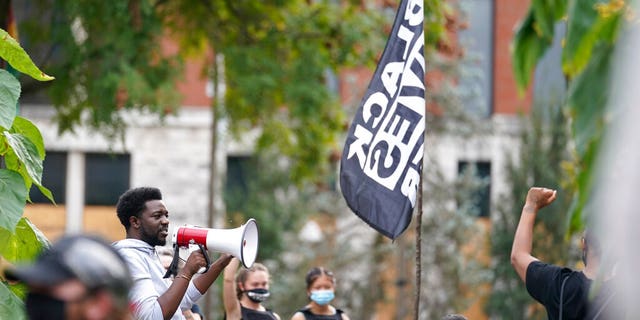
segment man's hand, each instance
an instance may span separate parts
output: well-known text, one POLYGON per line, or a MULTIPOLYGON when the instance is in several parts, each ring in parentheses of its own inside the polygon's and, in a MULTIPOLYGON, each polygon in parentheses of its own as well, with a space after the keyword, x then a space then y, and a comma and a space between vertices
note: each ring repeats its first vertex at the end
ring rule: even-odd
POLYGON ((234 257, 230 254, 226 253, 221 253, 219 257, 213 264, 222 266, 221 267, 221 268, 225 268, 230 262, 234 257))
POLYGON ((199 250, 194 250, 189 256, 183 268, 182 272, 187 274, 190 277, 197 273, 202 267, 206 267, 206 260, 201 251, 199 250))
POLYGON ((556 190, 546 188, 536 187, 531 187, 528 192, 523 210, 527 212, 536 212, 540 209, 550 204, 555 200, 557 195, 556 190))

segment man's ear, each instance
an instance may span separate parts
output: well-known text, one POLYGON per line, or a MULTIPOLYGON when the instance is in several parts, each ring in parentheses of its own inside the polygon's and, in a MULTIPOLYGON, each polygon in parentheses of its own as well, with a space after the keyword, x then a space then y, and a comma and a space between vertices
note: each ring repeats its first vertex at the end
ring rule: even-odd
POLYGON ((139 219, 135 216, 130 216, 129 219, 130 224, 132 228, 138 229, 140 227, 140 223, 139 219))

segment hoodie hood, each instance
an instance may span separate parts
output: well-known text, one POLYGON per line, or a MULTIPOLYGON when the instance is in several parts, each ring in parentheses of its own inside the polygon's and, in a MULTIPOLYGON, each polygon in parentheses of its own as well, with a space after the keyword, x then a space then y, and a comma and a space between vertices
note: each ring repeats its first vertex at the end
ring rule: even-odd
POLYGON ((137 239, 129 238, 117 241, 112 244, 115 248, 119 250, 122 249, 134 249, 139 250, 145 252, 151 252, 155 250, 156 249, 144 241, 137 239))

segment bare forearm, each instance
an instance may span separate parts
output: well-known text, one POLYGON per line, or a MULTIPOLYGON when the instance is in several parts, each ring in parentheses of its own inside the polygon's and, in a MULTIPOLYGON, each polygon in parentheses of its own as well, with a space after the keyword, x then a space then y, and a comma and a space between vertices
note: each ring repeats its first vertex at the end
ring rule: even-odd
POLYGON ((557 192, 552 189, 537 187, 531 187, 528 192, 514 238, 511 255, 511 262, 515 270, 522 280, 526 282, 526 272, 529 264, 537 259, 531 255, 533 238, 533 229, 537 212, 542 208, 552 203, 556 198, 557 192))
POLYGON ((531 255, 532 251, 533 233, 533 229, 537 212, 537 210, 532 206, 525 204, 522 211, 521 215, 515 234, 511 254, 511 262, 519 276, 524 282, 526 275, 526 269, 532 261, 537 259, 531 255))
POLYGON ((174 280, 169 288, 158 298, 158 302, 161 306, 162 312, 164 319, 170 319, 174 315, 176 311, 179 307, 183 297, 188 287, 190 277, 186 275, 181 273, 174 280))
POLYGON ((236 271, 239 266, 239 260, 234 258, 224 270, 223 296, 223 300, 226 316, 227 314, 227 319, 240 319, 240 307, 239 302, 236 295, 236 288, 235 277, 236 271))
POLYGON ((212 284, 218 277, 219 275, 228 264, 232 257, 233 256, 223 256, 218 259, 212 264, 207 272, 194 278, 193 283, 200 293, 204 294, 212 284))

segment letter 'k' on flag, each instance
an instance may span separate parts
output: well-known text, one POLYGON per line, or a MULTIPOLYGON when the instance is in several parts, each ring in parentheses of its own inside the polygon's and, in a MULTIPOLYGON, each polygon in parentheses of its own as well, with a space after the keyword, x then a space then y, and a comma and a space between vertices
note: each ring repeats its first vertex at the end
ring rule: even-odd
POLYGON ((423 19, 424 21, 423 0, 402 0, 397 12, 394 23, 385 48, 372 79, 351 124, 342 154, 340 172, 340 184, 342 193, 348 205, 353 212, 377 231, 392 239, 397 238, 409 225, 416 202, 417 193, 421 175, 424 143, 425 121, 425 88, 424 79, 425 71, 423 19))

